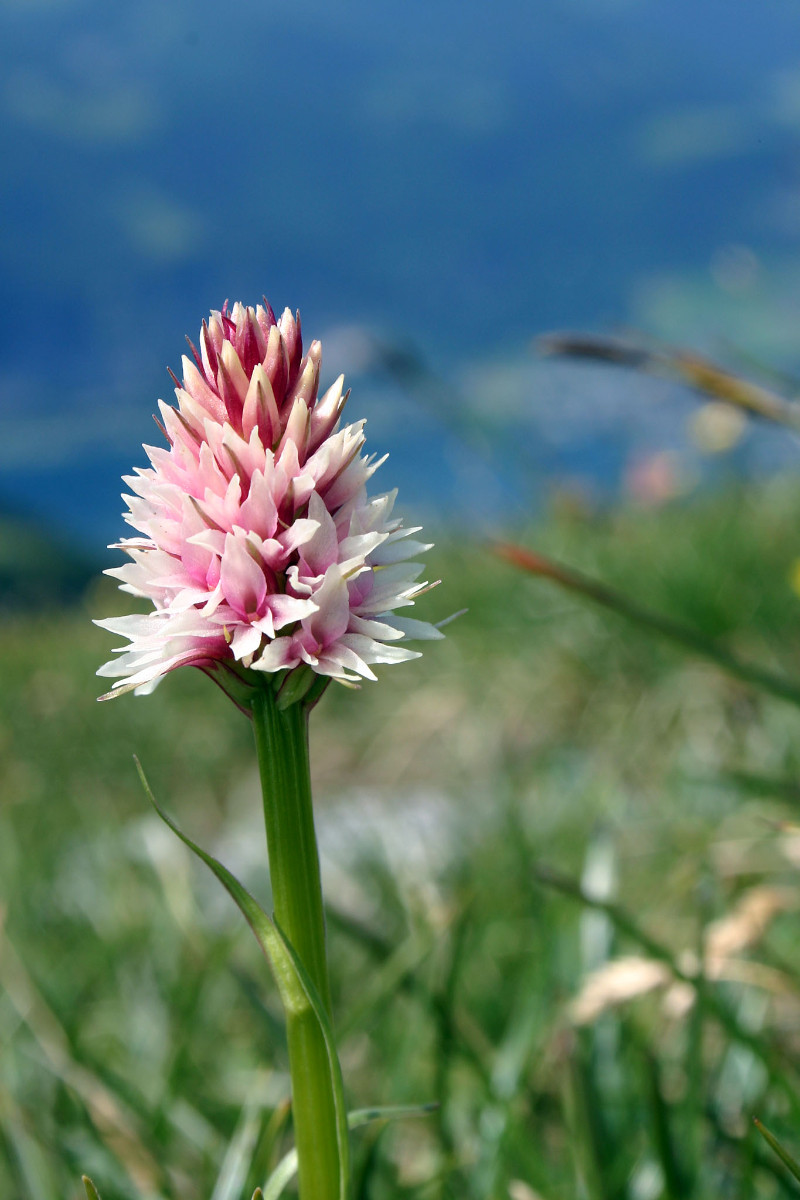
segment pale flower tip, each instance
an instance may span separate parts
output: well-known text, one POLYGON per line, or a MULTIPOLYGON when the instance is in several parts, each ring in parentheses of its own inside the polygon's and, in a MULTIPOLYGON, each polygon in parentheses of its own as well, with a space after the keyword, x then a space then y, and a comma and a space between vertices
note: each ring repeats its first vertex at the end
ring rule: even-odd
POLYGON ((352 691, 362 691, 362 685, 358 680, 342 677, 338 677, 333 681, 337 684, 342 687, 352 691))
POLYGON ((100 1200, 99 1194, 91 1178, 86 1175, 82 1175, 81 1179, 85 1190, 87 1200, 100 1200))
POLYGON ((441 585, 442 580, 436 580, 431 582, 427 582, 420 584, 418 588, 414 590, 413 594, 415 599, 433 590, 437 587, 441 585))
POLYGON ((174 377, 178 407, 158 402, 167 446, 147 449, 150 465, 129 476, 126 521, 136 533, 116 544, 133 560, 110 571, 124 590, 153 602, 151 613, 98 623, 130 641, 99 673, 124 677, 99 699, 150 692, 165 674, 181 665, 194 665, 210 675, 229 673, 241 686, 264 687, 268 676, 284 675, 281 702, 311 704, 331 678, 353 687, 361 679, 375 679, 371 664, 401 662, 418 654, 395 645, 399 637, 440 638, 438 627, 424 622, 392 623, 394 614, 436 584, 413 586, 421 570, 410 558, 429 549, 392 515, 393 492, 369 498, 368 480, 387 459, 364 455, 363 420, 340 428, 339 417, 351 391, 343 393, 344 375, 320 397, 321 342, 314 340, 303 355, 300 315, 286 308, 278 321, 267 300, 256 308, 225 304, 202 324, 198 348, 189 342, 191 357, 183 355, 183 384, 174 377))
POLYGON ((311 407, 316 398, 319 379, 319 359, 312 356, 310 351, 295 387, 295 402, 302 400, 307 408, 311 407))
POLYGON ((469 610, 468 608, 464 608, 435 623, 434 627, 439 630, 445 627, 457 619, 467 614, 469 610))

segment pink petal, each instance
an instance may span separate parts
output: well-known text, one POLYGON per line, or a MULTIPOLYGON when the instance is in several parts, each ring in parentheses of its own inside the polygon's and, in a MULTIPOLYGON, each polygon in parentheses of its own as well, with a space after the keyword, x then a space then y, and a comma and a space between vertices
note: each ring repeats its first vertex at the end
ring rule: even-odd
POLYGON ((349 595, 347 587, 338 565, 334 564, 327 569, 322 585, 313 592, 312 598, 319 610, 303 621, 303 626, 314 638, 320 647, 328 646, 344 634, 348 626, 350 615, 349 595))
POLYGON ((232 609, 244 620, 250 620, 261 614, 267 591, 266 582, 263 571, 247 549, 244 537, 231 534, 226 537, 222 559, 220 581, 225 598, 232 609))
POLYGON ((309 498, 308 513, 309 519, 317 523, 318 528, 311 538, 303 543, 301 558, 301 569, 311 576, 322 576, 331 565, 337 561, 339 546, 335 524, 324 503, 315 491, 309 498))
POLYGON ((267 597, 266 605, 273 617, 275 629, 279 629, 288 624, 300 621, 312 615, 318 609, 315 600, 294 597, 278 593, 267 597))

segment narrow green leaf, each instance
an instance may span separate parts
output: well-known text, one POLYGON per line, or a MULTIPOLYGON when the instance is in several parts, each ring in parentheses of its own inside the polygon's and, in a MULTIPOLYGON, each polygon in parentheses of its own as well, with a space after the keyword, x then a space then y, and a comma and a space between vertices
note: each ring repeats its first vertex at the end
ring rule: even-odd
POLYGON ((308 1008, 308 1002, 291 963, 284 951, 284 943, 273 923, 258 903, 227 868, 190 839, 159 806, 153 795, 139 760, 135 758, 136 767, 148 798, 159 816, 178 838, 213 871, 244 915, 271 967, 285 1008, 291 1012, 302 1012, 308 1008))
POLYGON ((588 1037, 577 1041, 575 1053, 571 1056, 569 1078, 567 1082, 570 1114, 570 1143, 582 1189, 593 1200, 613 1200, 618 1193, 615 1180, 619 1173, 618 1163, 621 1148, 607 1119, 608 1109, 601 1094, 588 1046, 588 1037))
POLYGON ((278 1200, 284 1189, 293 1178, 297 1171, 298 1162, 296 1149, 292 1149, 284 1157, 276 1167, 265 1184, 260 1194, 260 1200, 278 1200))
POLYGON ((440 1106, 438 1100, 414 1105, 382 1106, 375 1106, 351 1111, 348 1115, 348 1126, 351 1130, 377 1121, 403 1119, 429 1115, 437 1111, 440 1106))
POLYGON ((86 1192, 87 1200, 102 1200, 93 1182, 87 1175, 82 1176, 82 1180, 86 1192))
MULTIPOLYGON (((377 1121, 399 1119, 428 1115, 439 1108, 438 1102, 428 1102, 417 1105, 377 1107, 354 1110, 347 1115, 347 1126, 351 1130, 377 1121)), ((251 1200, 276 1200, 297 1172, 297 1155, 294 1149, 287 1153, 272 1173, 263 1190, 258 1189, 251 1200)))
POLYGON ((647 1046, 644 1050, 645 1084, 650 1102, 648 1111, 651 1121, 654 1147, 663 1174, 665 1200, 691 1195, 692 1187, 680 1159, 673 1128, 673 1114, 663 1094, 658 1061, 647 1046))
POLYGON ((156 812, 181 841, 211 869, 229 893, 248 922, 273 971, 283 1004, 288 1012, 298 1014, 311 1009, 321 1029, 327 1053, 336 1113, 340 1200, 347 1200, 349 1173, 349 1142, 343 1083, 332 1029, 325 1009, 309 976, 291 944, 254 898, 226 867, 192 841, 157 804, 139 761, 135 759, 137 770, 146 793, 156 812))
POLYGON ((759 1132, 771 1148, 784 1164, 796 1180, 800 1181, 800 1165, 785 1149, 777 1139, 761 1122, 758 1118, 754 1118, 754 1123, 759 1132))
POLYGON ((210 1200, 232 1200, 240 1195, 249 1170, 252 1157, 261 1127, 261 1106, 251 1098, 244 1106, 232 1138, 225 1155, 210 1200))

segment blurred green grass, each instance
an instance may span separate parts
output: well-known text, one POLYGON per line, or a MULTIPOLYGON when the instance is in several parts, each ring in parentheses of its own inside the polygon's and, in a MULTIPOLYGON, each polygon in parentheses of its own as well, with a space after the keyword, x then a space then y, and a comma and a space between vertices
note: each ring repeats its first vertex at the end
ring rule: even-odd
MULTIPOLYGON (((344 1073, 354 1107, 440 1099, 438 1115, 355 1135, 357 1196, 532 1199, 783 1196, 794 1186, 749 1125, 755 1114, 795 1152, 800 1144, 800 963, 796 952, 798 712, 501 563, 487 546, 449 536, 429 556, 429 570, 445 582, 423 602, 431 619, 468 609, 422 657, 356 692, 332 687, 312 718, 312 757, 329 912, 330 953, 344 1073), (570 1006, 591 972, 621 954, 641 973, 647 936, 684 975, 709 923, 735 913, 756 885, 775 891, 775 913, 684 1009, 664 985, 616 1008, 600 994, 598 1017, 582 1025, 570 1006), (541 867, 556 868, 617 908, 588 907, 548 883, 541 867)), ((76 608, 7 614, 0 628, 1 880, 4 923, 0 954, 0 1196, 78 1198, 81 1172, 92 1174, 105 1200, 159 1196, 184 1200, 248 1198, 286 1144, 286 1066, 277 996, 259 952, 226 896, 149 812, 131 761, 138 754, 156 795, 196 839, 219 855, 268 903, 254 756, 248 722, 199 672, 177 672, 149 698, 126 697, 98 707, 95 668, 108 656, 109 640, 88 618, 119 612, 124 598, 100 580, 76 608)), ((516 537, 715 637, 742 656, 800 680, 799 599, 789 582, 800 548, 798 483, 779 479, 652 511, 621 507, 594 515, 566 506, 516 537)))

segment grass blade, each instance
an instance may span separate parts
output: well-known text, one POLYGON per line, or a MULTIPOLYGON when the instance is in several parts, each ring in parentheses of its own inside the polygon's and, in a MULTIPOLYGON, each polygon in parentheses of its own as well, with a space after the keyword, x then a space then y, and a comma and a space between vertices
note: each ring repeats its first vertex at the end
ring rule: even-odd
POLYGON ((642 606, 616 590, 577 571, 525 548, 512 544, 500 543, 495 546, 495 553, 501 558, 534 575, 551 580, 569 591, 574 592, 643 628, 713 662, 729 674, 779 698, 800 706, 800 683, 775 674, 757 665, 744 662, 723 647, 690 627, 642 606))
POLYGON ((665 1200, 675 1200, 692 1194, 693 1189, 682 1164, 673 1130, 672 1113, 663 1093, 658 1062, 650 1050, 644 1049, 645 1084, 649 1100, 649 1114, 651 1121, 653 1142, 664 1180, 665 1200))
POLYGON ((252 1097, 243 1107, 240 1118, 224 1158, 210 1200, 233 1200, 240 1195, 250 1167, 251 1158, 259 1135, 261 1123, 261 1105, 252 1097))
POLYGON ((752 415, 800 431, 800 404, 728 371, 711 361, 693 353, 661 347, 655 348, 628 340, 590 336, 566 332, 545 335, 537 341, 538 350, 545 355, 586 359, 631 368, 664 378, 674 379, 704 396, 727 403, 752 415))
POLYGON ((785 1149, 778 1140, 761 1122, 758 1118, 754 1118, 754 1123, 759 1132, 774 1152, 781 1160, 796 1180, 800 1183, 800 1165, 785 1149))

